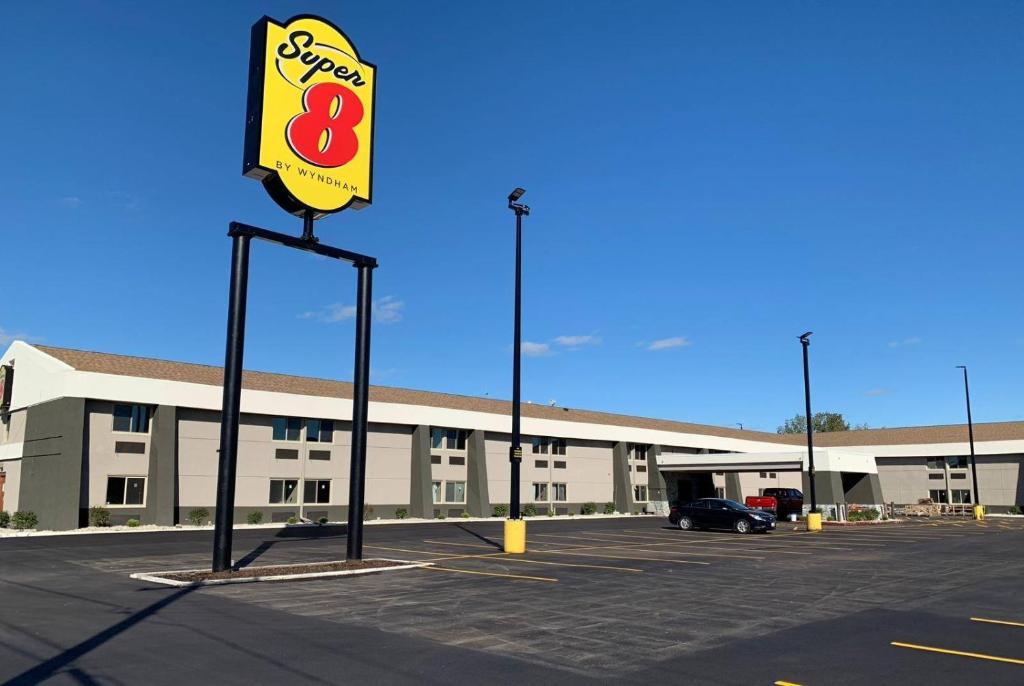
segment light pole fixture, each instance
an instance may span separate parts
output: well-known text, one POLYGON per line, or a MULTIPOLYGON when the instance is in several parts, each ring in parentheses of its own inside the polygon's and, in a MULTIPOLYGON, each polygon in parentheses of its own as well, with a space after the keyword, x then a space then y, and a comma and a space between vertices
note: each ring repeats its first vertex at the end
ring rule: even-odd
POLYGON ((973 427, 969 389, 967 367, 964 365, 957 365, 957 368, 963 370, 964 386, 966 401, 969 441, 970 449, 973 489, 974 505, 980 505, 978 481, 973 431, 973 427))
POLYGON ((807 435, 808 463, 808 472, 811 507, 812 512, 817 509, 814 461, 813 444, 813 422, 811 408, 808 351, 810 342, 809 338, 814 333, 809 331, 799 336, 802 347, 805 396, 805 411, 807 435))
POLYGON ((524 204, 517 202, 526 192, 523 188, 517 187, 508 195, 508 208, 514 211, 516 218, 514 322, 513 366, 512 417, 512 431, 510 451, 510 492, 509 517, 512 521, 521 519, 520 508, 520 467, 522 459, 521 436, 520 380, 521 375, 521 286, 522 232, 522 217, 530 214, 530 208, 524 204))

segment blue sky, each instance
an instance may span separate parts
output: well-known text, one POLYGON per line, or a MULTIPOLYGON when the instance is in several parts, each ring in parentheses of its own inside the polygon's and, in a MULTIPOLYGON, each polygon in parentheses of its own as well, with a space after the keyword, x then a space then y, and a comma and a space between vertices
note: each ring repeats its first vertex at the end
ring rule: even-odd
MULTIPOLYGON (((1024 419, 1024 308, 1022 216, 1024 3, 992 2, 654 2, 635 7, 612 2, 426 3, 416 2, 24 3, 6 8, 4 142, 3 298, 0 343, 17 336, 54 345, 222 364, 231 219, 298 233, 302 227, 241 173, 249 26, 264 13, 282 21, 301 11, 321 14, 344 28, 365 58, 379 65, 373 207, 317 222, 322 240, 380 258, 372 365, 374 383, 505 398, 510 396, 513 217, 503 199, 516 184, 527 188, 524 281, 524 400, 769 430, 803 409, 799 333, 813 329, 812 375, 815 409, 841 411, 853 422, 882 426, 959 422, 964 416, 959 364, 970 365, 976 421, 1024 419)), ((355 270, 276 246, 254 246, 245 365, 249 368, 351 379, 355 270)))

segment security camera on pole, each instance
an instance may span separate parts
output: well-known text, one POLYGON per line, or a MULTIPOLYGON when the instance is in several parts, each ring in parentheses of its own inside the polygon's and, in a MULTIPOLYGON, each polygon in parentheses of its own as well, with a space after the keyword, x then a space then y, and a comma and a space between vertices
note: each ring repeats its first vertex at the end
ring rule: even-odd
POLYGON ((513 362, 512 427, 510 454, 510 494, 509 517, 504 526, 504 552, 509 553, 524 553, 526 548, 526 524, 520 513, 520 468, 522 456, 520 425, 521 329, 521 251, 522 217, 530 214, 530 207, 517 202, 524 194, 526 190, 516 187, 508 197, 508 207, 516 213, 516 244, 515 277, 513 362))

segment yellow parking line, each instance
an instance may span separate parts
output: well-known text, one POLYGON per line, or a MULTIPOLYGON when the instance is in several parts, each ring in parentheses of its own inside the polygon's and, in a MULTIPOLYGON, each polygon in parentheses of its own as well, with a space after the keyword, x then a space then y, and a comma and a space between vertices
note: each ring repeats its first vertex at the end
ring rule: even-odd
POLYGON ((797 684, 793 682, 783 681, 779 680, 779 681, 774 682, 774 686, 802 686, 799 684, 797 684))
POLYGON ((1003 620, 999 620, 989 619, 977 617, 971 617, 970 620, 977 622, 994 624, 1018 627, 1024 627, 1024 623, 1003 620))
POLYGON ((1024 665, 1024 660, 963 651, 954 650, 893 641, 890 645, 910 649, 972 658, 1013 664, 1024 665))
MULTIPOLYGON (((482 556, 471 554, 464 555, 444 556, 438 556, 439 554, 432 551, 427 551, 372 545, 365 545, 364 547, 369 548, 392 551, 411 553, 422 555, 428 555, 432 557, 421 560, 417 560, 417 562, 434 561, 439 561, 478 558, 482 556)), ((506 555, 506 553, 500 552, 493 555, 506 555)))
MULTIPOLYGON (((586 568, 638 573, 644 573, 641 569, 602 565, 595 565, 574 563, 552 562, 526 559, 519 557, 505 557, 500 562, 514 562, 545 565, 586 568)), ((490 556, 478 556, 482 559, 490 556)))
POLYGON ((679 560, 660 558, 654 558, 630 556, 625 555, 592 553, 571 552, 568 550, 534 550, 532 553, 576 556, 595 557, 609 559, 616 559, 646 561, 652 561, 668 563, 698 565, 706 566, 712 564, 704 561, 679 560))
POLYGON ((458 543, 438 540, 434 539, 423 539, 423 543, 463 547, 482 548, 495 550, 497 549, 493 546, 478 544, 458 543))
POLYGON ((478 571, 453 568, 442 567, 436 566, 424 567, 418 568, 424 570, 441 571, 498 577, 548 582, 558 582, 556 578, 529 576, 478 571))
MULTIPOLYGON (((705 548, 732 550, 737 548, 733 546, 722 546, 708 545, 713 541, 723 539, 707 539, 702 541, 669 541, 661 543, 629 543, 618 541, 608 541, 611 545, 583 546, 575 546, 569 549, 578 550, 616 548, 628 548, 674 546, 700 545, 705 548)), ((771 551, 784 554, 803 555, 812 555, 812 552, 784 550, 775 547, 766 549, 760 549, 759 552, 771 551)), ((533 534, 533 537, 546 537, 571 538, 575 540, 582 540, 578 537, 547 534, 533 534)), ((754 548, 741 547, 737 549, 751 551, 759 549, 754 548)), ((545 541, 540 541, 541 543, 556 545, 545 541)))

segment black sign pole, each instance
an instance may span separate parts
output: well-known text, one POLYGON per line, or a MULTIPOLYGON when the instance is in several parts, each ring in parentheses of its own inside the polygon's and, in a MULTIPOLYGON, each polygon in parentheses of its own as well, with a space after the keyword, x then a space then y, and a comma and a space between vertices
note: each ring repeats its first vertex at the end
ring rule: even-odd
POLYGON ((816 491, 816 475, 814 461, 813 436, 813 418, 811 408, 808 349, 809 349, 809 338, 813 332, 808 332, 800 336, 803 353, 803 364, 805 395, 805 408, 807 437, 809 486, 811 502, 810 512, 814 512, 817 508, 816 491))
POLYGON ((514 313, 513 370, 512 405, 512 430, 510 452, 510 487, 509 520, 521 520, 520 470, 522 458, 521 437, 521 274, 522 248, 522 217, 529 214, 530 210, 528 206, 516 202, 526 192, 521 188, 516 188, 508 197, 508 207, 515 212, 516 222, 515 275, 514 313))
POLYGON ((233 239, 224 376, 220 440, 220 446, 212 571, 219 572, 228 569, 232 563, 231 559, 233 526, 241 387, 243 361, 249 258, 251 237, 247 235, 234 235, 233 239))
POLYGON ((312 232, 312 213, 305 213, 303 237, 292 236, 233 221, 227 234, 233 238, 233 249, 229 303, 216 509, 214 539, 213 572, 225 571, 231 567, 232 535, 244 347, 244 337, 250 242, 254 238, 348 262, 358 268, 357 317, 355 356, 349 522, 348 558, 358 560, 362 554, 362 519, 366 449, 370 339, 372 300, 372 270, 377 267, 376 258, 321 244, 312 232))
POLYGON ((372 307, 372 276, 374 264, 357 264, 358 275, 352 425, 347 543, 347 560, 357 561, 362 559, 367 427, 368 420, 369 378, 372 307))

